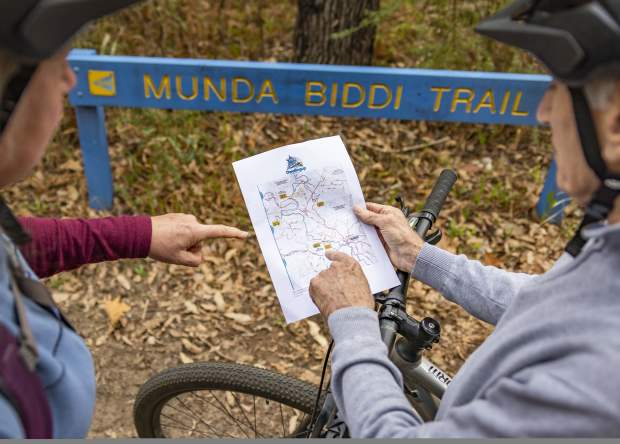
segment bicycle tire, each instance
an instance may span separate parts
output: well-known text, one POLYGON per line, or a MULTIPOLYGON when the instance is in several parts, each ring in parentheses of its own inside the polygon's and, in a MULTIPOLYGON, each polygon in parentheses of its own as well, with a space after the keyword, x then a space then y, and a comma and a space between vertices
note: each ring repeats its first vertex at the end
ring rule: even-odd
POLYGON ((181 394, 203 390, 222 390, 257 396, 294 408, 306 414, 311 414, 315 404, 318 387, 310 383, 265 369, 240 364, 219 362, 203 362, 183 365, 165 370, 148 379, 141 387, 136 397, 133 411, 135 428, 140 438, 158 438, 165 437, 161 429, 160 414, 167 401, 181 394))

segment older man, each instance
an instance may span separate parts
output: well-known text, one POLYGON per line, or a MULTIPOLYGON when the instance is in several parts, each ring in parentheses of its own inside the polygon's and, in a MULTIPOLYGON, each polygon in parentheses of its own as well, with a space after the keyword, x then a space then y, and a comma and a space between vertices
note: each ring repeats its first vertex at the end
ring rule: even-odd
POLYGON ((332 387, 336 402, 354 437, 620 436, 620 298, 620 80, 620 1, 554 0, 520 0, 478 26, 478 32, 534 53, 550 70, 555 79, 538 108, 538 120, 551 126, 560 187, 587 210, 585 219, 566 252, 548 273, 538 276, 509 273, 423 243, 410 229, 398 209, 374 204, 356 211, 362 221, 376 226, 384 238, 393 265, 441 292, 446 298, 461 305, 473 315, 496 326, 494 333, 472 354, 451 382, 433 422, 423 423, 403 395, 401 375, 388 358, 380 336, 374 302, 360 266, 346 254, 332 253, 332 267, 313 279, 309 292, 327 320, 335 342, 332 369, 332 387))

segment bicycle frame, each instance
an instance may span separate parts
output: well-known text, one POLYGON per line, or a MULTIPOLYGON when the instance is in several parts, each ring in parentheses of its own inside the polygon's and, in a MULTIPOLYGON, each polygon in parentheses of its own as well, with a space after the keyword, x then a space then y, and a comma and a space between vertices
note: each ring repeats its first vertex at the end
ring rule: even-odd
POLYGON ((423 357, 417 362, 413 363, 406 360, 394 349, 390 356, 393 363, 398 367, 402 374, 405 387, 405 392, 415 410, 421 415, 423 420, 428 421, 432 420, 435 416, 441 399, 452 379, 441 369, 435 365, 429 360, 423 357))

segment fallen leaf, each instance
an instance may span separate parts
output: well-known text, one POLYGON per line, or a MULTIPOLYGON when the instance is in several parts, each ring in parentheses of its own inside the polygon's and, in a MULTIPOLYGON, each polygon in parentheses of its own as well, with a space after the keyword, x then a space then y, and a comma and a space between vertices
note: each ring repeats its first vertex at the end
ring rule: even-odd
POLYGON ((186 338, 182 338, 181 341, 185 349, 194 354, 198 354, 202 352, 203 350, 202 348, 194 344, 186 338))
POLYGON ((225 317, 236 321, 242 323, 247 323, 251 321, 252 317, 246 314, 241 313, 227 312, 229 313, 225 313, 225 317))
POLYGON ((194 360, 182 352, 180 352, 179 355, 180 359, 183 364, 187 364, 195 362, 194 361, 194 360))
POLYGON ((82 171, 82 164, 78 160, 72 159, 67 161, 60 165, 59 169, 62 170, 66 170, 78 172, 82 171))
POLYGON ((485 253, 482 260, 485 265, 488 265, 498 267, 502 267, 504 262, 494 255, 490 253, 485 253))
POLYGON ((120 300, 120 296, 115 299, 104 301, 104 309, 108 317, 108 320, 113 328, 119 322, 126 312, 130 310, 130 306, 120 300))
POLYGON ((187 312, 195 314, 199 314, 199 311, 196 305, 190 301, 186 301, 188 300, 184 301, 184 304, 187 312))
POLYGON ((56 304, 60 304, 64 302, 68 299, 70 295, 68 293, 60 292, 54 292, 53 294, 53 298, 56 303, 56 304))
POLYGON ((327 347, 328 345, 328 341, 325 336, 320 333, 320 328, 318 324, 312 321, 307 321, 312 338, 322 347, 327 347))
POLYGON ((226 262, 230 262, 233 257, 237 254, 237 250, 235 248, 231 248, 233 249, 228 250, 224 257, 224 258, 226 262))
POLYGON ((225 303, 224 299, 221 293, 217 292, 213 294, 213 300, 215 304, 218 311, 223 312, 225 309, 226 304, 225 303))
POLYGON ((122 274, 118 274, 117 273, 116 278, 120 284, 125 290, 129 290, 131 289, 131 285, 128 279, 122 274))

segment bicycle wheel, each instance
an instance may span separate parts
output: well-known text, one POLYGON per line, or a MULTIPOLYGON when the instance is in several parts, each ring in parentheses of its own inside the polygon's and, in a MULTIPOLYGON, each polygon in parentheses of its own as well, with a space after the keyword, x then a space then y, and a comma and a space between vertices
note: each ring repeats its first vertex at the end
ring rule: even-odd
POLYGON ((189 364, 166 370, 152 377, 142 385, 134 403, 134 422, 139 437, 167 437, 171 438, 212 437, 240 438, 289 437, 304 436, 314 405, 318 388, 312 384, 267 370, 233 363, 214 362, 189 364))

